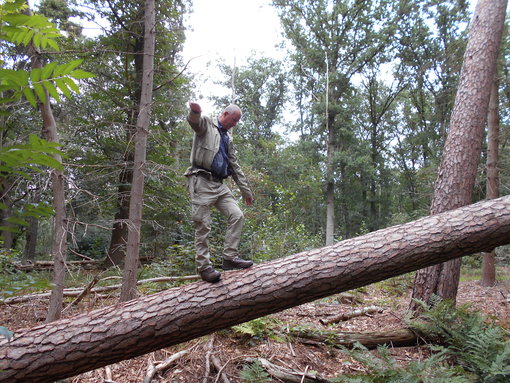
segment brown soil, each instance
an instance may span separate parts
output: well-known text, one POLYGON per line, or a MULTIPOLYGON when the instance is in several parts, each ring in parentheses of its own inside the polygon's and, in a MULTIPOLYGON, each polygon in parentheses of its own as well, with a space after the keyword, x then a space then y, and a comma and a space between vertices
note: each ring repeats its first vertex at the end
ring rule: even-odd
MULTIPOLYGON (((223 371, 231 383, 240 382, 239 374, 247 357, 258 357, 266 359, 276 365, 298 371, 315 371, 325 378, 331 378, 343 374, 363 371, 363 367, 338 350, 323 344, 309 342, 305 343, 285 336, 289 328, 308 326, 327 330, 364 332, 403 327, 410 294, 409 289, 402 285, 402 280, 395 280, 351 292, 361 299, 361 303, 347 304, 339 303, 336 296, 299 306, 264 318, 265 323, 277 323, 266 327, 277 331, 265 336, 252 338, 229 329, 212 334, 214 344, 213 349, 209 348, 211 336, 205 337, 92 371, 67 379, 68 383, 143 383, 150 362, 157 363, 182 350, 191 351, 160 374, 156 374, 152 382, 169 383, 185 382, 189 383, 204 382, 207 351, 219 359, 223 371), (383 307, 383 312, 354 318, 334 325, 324 326, 318 320, 371 305, 383 307)), ((489 288, 482 287, 476 282, 462 282, 459 288, 457 304, 468 304, 474 309, 489 315, 504 328, 510 329, 510 280, 489 288)), ((34 326, 45 319, 47 299, 9 306, 0 306, 0 324, 12 330, 34 326)), ((423 347, 391 348, 392 355, 401 363, 427 358, 427 349, 423 347)), ((64 312, 66 317, 101 306, 108 305, 108 300, 85 300, 80 306, 64 312)), ((222 382, 215 367, 211 367, 208 382, 222 382)))

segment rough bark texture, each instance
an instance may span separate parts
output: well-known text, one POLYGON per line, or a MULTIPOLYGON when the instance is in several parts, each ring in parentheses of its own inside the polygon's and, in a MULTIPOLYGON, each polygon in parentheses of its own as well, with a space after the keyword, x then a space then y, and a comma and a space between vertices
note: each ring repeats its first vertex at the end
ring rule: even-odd
MULTIPOLYGON (((469 37, 462 68, 460 81, 450 124, 450 130, 443 152, 443 156, 436 183, 431 209, 431 215, 460 207, 471 203, 481 148, 490 95, 503 30, 507 0, 480 0, 477 4, 474 17, 470 26, 469 37)), ((433 294, 441 297, 456 300, 461 264, 460 258, 418 272, 415 279, 412 297, 428 302, 433 294)), ((411 309, 418 310, 418 306, 412 300, 411 309)))
POLYGON ((384 345, 394 347, 416 346, 418 344, 423 343, 425 339, 420 336, 422 335, 410 328, 400 328, 398 329, 391 329, 384 331, 369 332, 365 333, 344 332, 340 332, 334 335, 329 333, 324 334, 307 331, 291 331, 292 335, 299 338, 309 339, 313 341, 331 345, 338 348, 345 347, 352 348, 357 342, 369 349, 373 349, 384 345))
MULTIPOLYGON (((54 210, 52 248, 52 256, 54 261, 53 284, 46 321, 49 322, 60 319, 63 306, 63 292, 65 285, 65 278, 66 270, 65 263, 67 252, 67 219, 65 207, 65 179, 63 171, 58 169, 52 169, 51 174, 54 210)), ((56 122, 52 110, 48 91, 45 88, 44 92, 46 99, 45 103, 40 103, 39 106, 43 122, 42 136, 49 142, 57 143, 59 142, 56 122)), ((40 52, 32 48, 31 49, 32 68, 43 69, 43 64, 40 52)), ((60 163, 62 163, 62 159, 60 154, 54 152, 53 158, 60 163)))
POLYGON ((212 285, 202 281, 90 312, 75 317, 54 322, 21 331, 10 341, 0 341, 0 382, 50 382, 186 341, 241 323, 340 292, 349 290, 445 261, 510 243, 510 195, 502 198, 483 202, 340 242, 334 245, 297 254, 244 270, 225 273, 219 283, 212 285))
POLYGON ((139 113, 137 119, 137 131, 135 137, 135 149, 133 175, 133 181, 131 191, 129 215, 129 220, 127 249, 120 300, 125 301, 132 299, 136 297, 136 284, 139 259, 140 237, 142 218, 143 195, 146 163, 147 137, 150 120, 152 96, 154 65, 155 37, 155 4, 154 0, 145 0, 144 23, 145 27, 142 84, 139 113))
MULTIPOLYGON (((124 164, 119 176, 117 207, 107 258, 104 266, 107 268, 122 265, 124 262, 127 250, 128 234, 128 226, 130 203, 131 187, 133 179, 134 153, 134 147, 133 143, 136 132, 137 120, 141 97, 141 85, 143 81, 142 75, 143 71, 143 52, 144 36, 143 23, 130 21, 127 25, 130 27, 125 31, 127 35, 131 36, 126 43, 125 49, 127 56, 133 58, 132 63, 129 58, 124 57, 122 60, 126 60, 129 68, 133 67, 135 79, 132 83, 123 84, 133 90, 129 97, 131 101, 130 106, 126 105, 127 114, 128 114, 125 126, 125 132, 126 136, 125 141, 126 147, 124 153, 124 164)), ((133 73, 127 72, 123 74, 128 78, 133 78, 133 73)), ((142 8, 140 4, 140 13, 142 8)))
MULTIPOLYGON (((487 147, 487 176, 486 199, 493 199, 499 197, 499 170, 498 168, 499 156, 499 83, 497 73, 496 74, 492 87, 489 105, 489 111, 487 119, 488 130, 487 147)), ((495 256, 496 258, 495 250, 483 253, 482 272, 482 278, 480 282, 481 286, 494 286, 496 279, 495 256)))

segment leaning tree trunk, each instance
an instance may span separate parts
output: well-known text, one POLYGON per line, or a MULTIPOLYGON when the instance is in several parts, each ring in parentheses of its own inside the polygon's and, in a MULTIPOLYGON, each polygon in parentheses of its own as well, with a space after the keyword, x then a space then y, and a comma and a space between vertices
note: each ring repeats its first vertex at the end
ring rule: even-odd
POLYGON ((120 301, 126 301, 136 297, 136 280, 139 257, 140 239, 143 199, 144 181, 146 158, 147 135, 149 126, 152 101, 153 76, 154 68, 155 33, 155 0, 145 0, 145 7, 144 18, 145 30, 142 86, 140 108, 137 120, 137 130, 135 138, 135 151, 133 173, 133 180, 131 192, 129 215, 129 228, 126 258, 125 262, 123 280, 120 301))
MULTIPOLYGON (((431 215, 460 207, 471 203, 481 148, 491 89, 505 20, 507 0, 479 0, 471 26, 462 68, 460 81, 450 124, 450 129, 444 149, 431 208, 431 215)), ((427 302, 435 295, 456 301, 460 273, 461 259, 456 259, 419 271, 415 278, 412 297, 427 302)), ((418 311, 419 307, 415 300, 411 300, 411 310, 418 311)))
MULTIPOLYGON (((489 111, 487 119, 488 123, 487 154, 487 175, 486 198, 493 199, 499 197, 499 170, 498 168, 499 156, 499 83, 497 73, 496 74, 492 86, 489 107, 489 111)), ((492 251, 483 253, 482 272, 482 277, 479 284, 487 287, 494 286, 496 279, 496 271, 495 262, 496 256, 494 248, 492 251)))
POLYGON ((363 236, 343 241, 331 246, 300 253, 247 269, 226 273, 218 284, 212 285, 201 281, 52 323, 21 331, 10 341, 0 341, 0 383, 33 382, 50 382, 186 341, 244 322, 340 292, 349 290, 445 261, 506 244, 510 242, 510 195, 502 198, 483 202, 371 233, 363 236))

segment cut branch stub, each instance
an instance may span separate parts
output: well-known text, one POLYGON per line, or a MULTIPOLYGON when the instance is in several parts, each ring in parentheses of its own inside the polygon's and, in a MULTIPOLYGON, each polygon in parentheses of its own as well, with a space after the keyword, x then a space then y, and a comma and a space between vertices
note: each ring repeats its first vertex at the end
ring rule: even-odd
POLYGON ((340 292, 346 291, 451 259, 493 248, 510 242, 510 196, 483 202, 371 233, 327 247, 297 254, 247 269, 224 274, 220 282, 212 285, 205 282, 194 283, 88 313, 21 331, 9 342, 0 341, 0 382, 51 382, 183 342, 241 323, 340 292))

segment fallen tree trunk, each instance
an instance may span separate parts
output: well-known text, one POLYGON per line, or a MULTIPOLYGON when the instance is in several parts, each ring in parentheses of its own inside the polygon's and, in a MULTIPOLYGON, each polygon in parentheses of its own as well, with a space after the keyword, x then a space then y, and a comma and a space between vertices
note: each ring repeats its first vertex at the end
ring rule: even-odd
MULTIPOLYGON (((32 263, 22 264, 16 265, 16 269, 21 271, 42 270, 52 270, 54 267, 54 261, 36 261, 32 263)), ((83 260, 81 261, 66 261, 65 263, 66 267, 82 267, 87 266, 92 267, 96 267, 100 265, 100 261, 94 260, 83 260)))
MULTIPOLYGON (((116 290, 121 288, 122 284, 115 284, 117 285, 104 286, 92 288, 87 292, 87 287, 83 288, 72 288, 64 289, 63 294, 64 297, 78 297, 83 294, 94 293, 94 294, 116 290)), ((24 303, 36 299, 46 298, 50 296, 52 292, 45 292, 41 293, 37 293, 19 296, 16 296, 4 299, 0 299, 0 305, 7 304, 15 304, 24 303)), ((197 275, 187 275, 189 276, 173 277, 159 277, 137 281, 137 286, 146 283, 161 283, 177 281, 192 280, 197 280, 201 278, 197 275)))
POLYGON ((104 366, 199 337, 241 323, 324 297, 359 287, 445 261, 510 243, 510 195, 502 198, 482 202, 340 242, 334 245, 301 253, 243 270, 226 273, 218 284, 198 282, 76 316, 21 331, 10 341, 0 341, 0 382, 50 382, 104 366))
POLYGON ((316 331, 306 330, 295 330, 291 331, 291 335, 299 339, 303 343, 310 343, 305 340, 311 340, 313 344, 326 344, 338 348, 344 347, 351 348, 357 343, 359 343, 370 350, 384 345, 394 347, 416 346, 418 344, 423 343, 424 338, 417 332, 412 329, 406 328, 400 328, 398 329, 391 329, 372 332, 359 333, 353 332, 334 332, 330 331, 320 333, 316 331))

